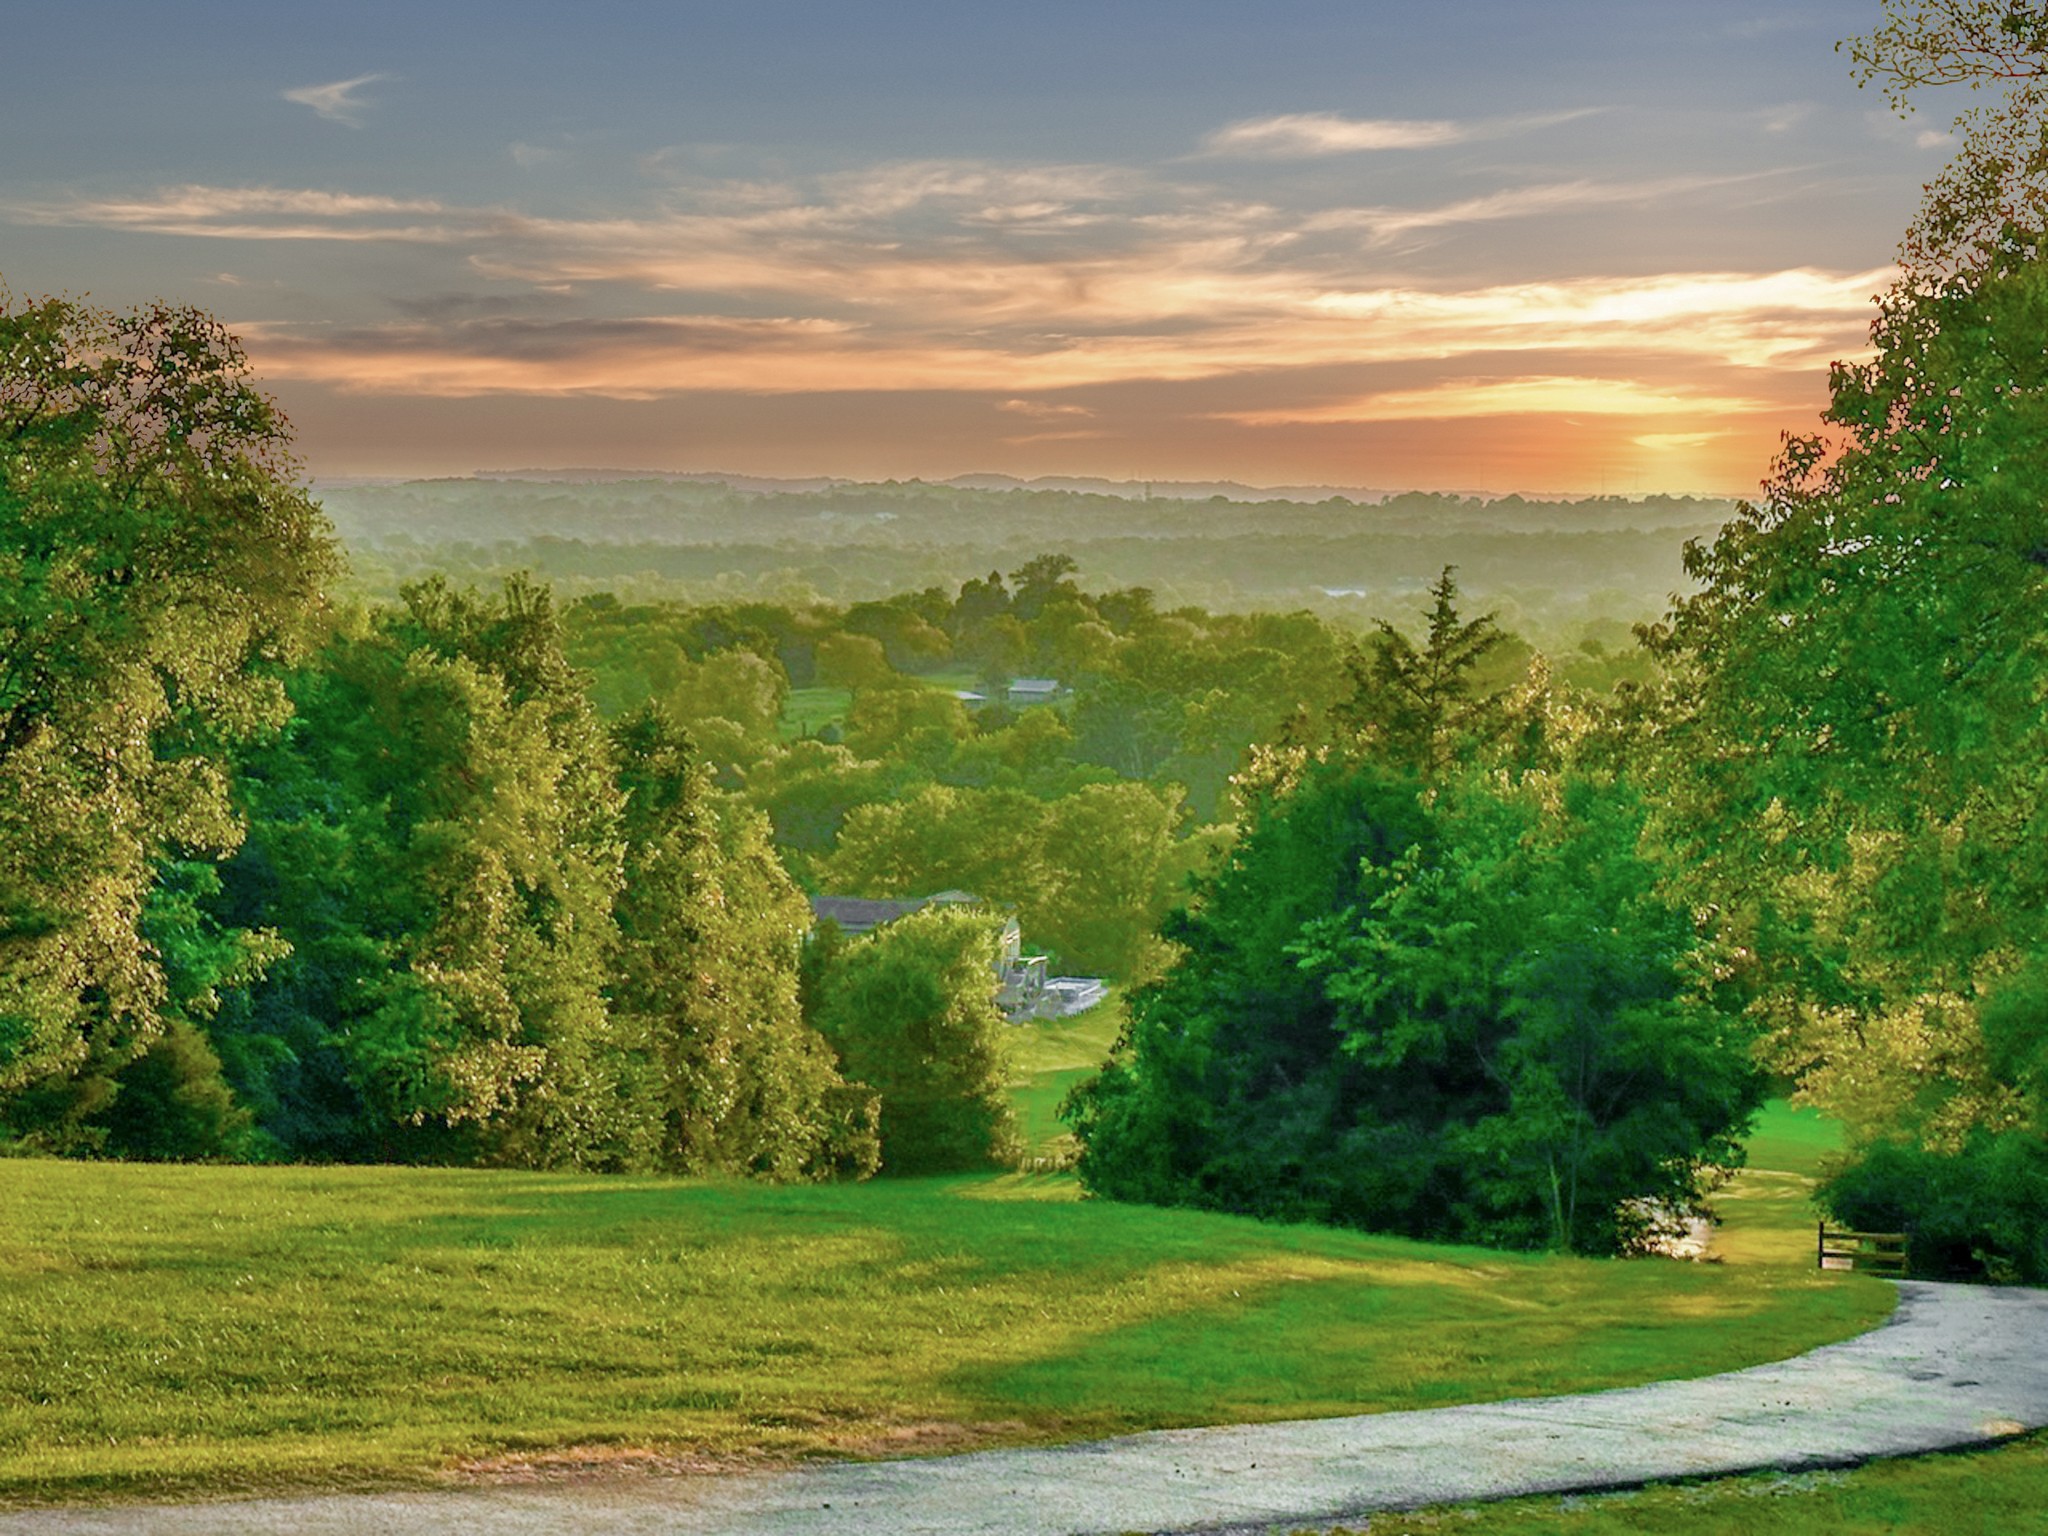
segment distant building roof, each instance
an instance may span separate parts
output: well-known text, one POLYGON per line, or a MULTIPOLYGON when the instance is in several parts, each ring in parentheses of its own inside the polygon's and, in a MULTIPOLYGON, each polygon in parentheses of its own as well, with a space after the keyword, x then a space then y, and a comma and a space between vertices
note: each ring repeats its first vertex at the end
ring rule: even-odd
POLYGON ((847 936, 859 936, 917 910, 925 905, 924 899, 868 899, 847 897, 817 896, 810 899, 816 921, 832 920, 847 936))
POLYGON ((939 905, 984 905, 979 898, 961 890, 947 890, 924 897, 875 899, 833 896, 815 896, 809 899, 814 919, 821 922, 830 918, 849 937, 859 936, 928 906, 939 905))
POLYGON ((1008 684, 1009 693, 1052 694, 1058 692, 1060 685, 1056 679, 1044 678, 1015 678, 1008 684))

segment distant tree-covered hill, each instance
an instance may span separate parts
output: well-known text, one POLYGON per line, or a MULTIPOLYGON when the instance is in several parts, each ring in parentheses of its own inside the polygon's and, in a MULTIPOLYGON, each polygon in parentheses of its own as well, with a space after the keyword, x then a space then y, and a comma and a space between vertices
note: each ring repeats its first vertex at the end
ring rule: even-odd
POLYGON ((1010 569, 1049 547, 1071 552, 1094 585, 1151 587, 1168 608, 1185 602, 1223 611, 1306 609, 1360 620, 1424 589, 1448 563, 1473 599, 1498 607, 1523 633, 1556 633, 1596 618, 1654 618, 1688 585, 1680 557, 1686 539, 1711 537, 1733 509, 1726 501, 1664 496, 1547 501, 1409 492, 1370 502, 1346 498, 1250 500, 1242 487, 1200 499, 1132 491, 920 482, 787 484, 684 478, 602 479, 595 471, 581 477, 455 479, 321 487, 320 495, 369 590, 388 596, 398 583, 435 570, 480 580, 525 568, 569 594, 605 589, 644 598, 808 597, 857 602, 1010 569))

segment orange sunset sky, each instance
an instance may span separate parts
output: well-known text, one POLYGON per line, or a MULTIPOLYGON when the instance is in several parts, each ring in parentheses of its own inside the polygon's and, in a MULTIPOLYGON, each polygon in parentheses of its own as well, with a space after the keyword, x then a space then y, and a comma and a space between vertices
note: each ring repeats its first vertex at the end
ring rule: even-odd
POLYGON ((0 276, 17 296, 64 291, 117 307, 160 296, 201 303, 238 329, 317 478, 577 466, 929 479, 976 471, 1508 492, 1750 491, 1785 430, 1812 425, 1831 360, 1857 353, 1901 230, 1949 144, 1945 123, 1901 122, 1853 84, 1834 42, 1875 23, 1875 4, 1295 3, 586 5, 157 6, 84 2, 15 19, 1 64, 0 276))

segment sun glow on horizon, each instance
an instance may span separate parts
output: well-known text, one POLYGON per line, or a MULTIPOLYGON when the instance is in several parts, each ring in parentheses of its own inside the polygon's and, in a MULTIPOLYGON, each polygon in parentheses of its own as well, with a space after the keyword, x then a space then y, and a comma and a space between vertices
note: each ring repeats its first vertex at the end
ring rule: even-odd
MULTIPOLYGON (((1531 87, 1522 52, 1497 79, 1433 77, 1394 69, 1372 93, 1308 83, 1327 45, 1253 31, 1215 57, 1235 69, 1271 43, 1294 63, 1264 86, 1156 101, 1134 122, 1105 75, 1068 123, 1026 110, 1031 133, 990 134, 978 116, 886 133, 848 110, 888 103, 839 72, 820 79, 836 110, 776 92, 765 116, 737 89, 686 127, 667 88, 626 106, 615 52, 584 60, 575 102, 602 130, 547 126, 514 98, 470 92, 464 119, 420 116, 449 75, 404 58, 293 62, 266 90, 278 152, 208 140, 179 155, 0 183, 0 217, 30 249, 103 253, 149 286, 217 309, 302 430, 301 450, 319 473, 454 472, 509 459, 568 466, 602 460, 803 474, 1004 473, 1551 491, 1668 476, 1721 487, 1755 485, 1785 432, 1810 426, 1831 361, 1863 352, 1873 299, 1895 276, 1863 241, 1775 237, 1849 198, 1864 170, 1825 161, 1817 136, 1842 121, 1836 107, 1775 89, 1757 102, 1633 105, 1579 74, 1531 87)), ((1728 80, 1749 80, 1762 61, 1753 40, 1727 34, 1728 80)), ((1702 38, 1658 25, 1659 44, 1697 57, 1702 38)), ((1430 46, 1420 18, 1385 44, 1430 46)))

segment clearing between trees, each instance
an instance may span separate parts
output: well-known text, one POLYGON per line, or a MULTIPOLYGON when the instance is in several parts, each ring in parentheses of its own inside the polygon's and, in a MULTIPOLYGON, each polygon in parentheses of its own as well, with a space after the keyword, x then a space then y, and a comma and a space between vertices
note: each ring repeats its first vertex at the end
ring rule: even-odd
POLYGON ((1439 1406, 1703 1375, 1787 1356, 1872 1326, 1891 1309, 1893 1288, 1866 1278, 1812 1273, 1805 1180, 1796 1173, 1746 1172, 1724 1197, 1726 1263, 1704 1265, 1497 1253, 1195 1212, 1076 1200, 1071 1178, 1010 1175, 805 1187, 445 1169, 139 1166, 15 1158, 0 1168, 0 1507, 315 1487, 396 1486, 589 1473, 620 1466, 688 1472, 818 1455, 854 1457, 1087 1438, 1141 1429, 1439 1406))

